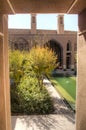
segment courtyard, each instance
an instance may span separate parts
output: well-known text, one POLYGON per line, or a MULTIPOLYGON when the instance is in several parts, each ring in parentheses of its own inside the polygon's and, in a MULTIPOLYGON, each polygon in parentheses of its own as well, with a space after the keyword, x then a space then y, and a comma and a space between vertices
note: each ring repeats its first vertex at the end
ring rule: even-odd
POLYGON ((3 130, 9 130, 11 129, 10 106, 10 96, 9 79, 9 75, 8 50, 8 19, 7 15, 9 14, 24 13, 34 13, 32 12, 38 13, 36 12, 41 13, 63 13, 78 14, 78 25, 79 29, 78 38, 78 81, 77 100, 77 105, 76 126, 76 130, 86 130, 86 89, 86 78, 85 80, 86 74, 86 51, 86 1, 84 0, 70 0, 72 1, 65 0, 65 1, 47 0, 45 5, 45 1, 27 1, 21 0, 23 1, 7 0, 5 1, 1 0, 0 11, 1 14, 0 19, 0 26, 1 24, 0 31, 0 57, 1 55, 0 62, 0 86, 1 84, 0 90, 1 94, 0 95, 0 105, 1 103, 0 112, 0 129, 3 130))
MULTIPOLYGON (((12 124, 12 130, 20 130, 22 126, 23 127, 28 130, 30 129, 35 130, 33 129, 41 130, 45 128, 47 130, 47 129, 54 130, 58 128, 58 130, 65 129, 67 130, 66 124, 71 125, 71 130, 76 128, 75 127, 75 114, 73 110, 68 107, 69 106, 67 105, 71 103, 73 107, 75 102, 73 99, 74 93, 76 93, 75 89, 74 89, 76 86, 74 77, 70 78, 71 77, 64 77, 65 74, 73 74, 71 73, 67 73, 66 71, 62 70, 63 77, 53 77, 54 83, 55 83, 55 79, 60 84, 55 84, 56 86, 60 86, 64 88, 69 91, 69 94, 65 91, 60 91, 55 89, 51 82, 52 72, 57 64, 57 58, 54 52, 50 49, 38 46, 31 48, 30 52, 15 50, 10 50, 9 52, 10 74, 10 78, 11 100, 11 104, 12 124), (61 126, 60 127, 60 122, 64 122, 65 127, 61 126), (62 96, 66 94, 64 93, 67 93, 67 96, 62 96), (45 77, 50 77, 49 80, 45 77), (46 126, 44 121, 44 120, 46 120, 46 126), (70 102, 68 102, 68 97, 69 99, 70 102), (66 89, 69 87, 71 89, 66 89), (49 126, 49 122, 51 122, 50 124, 49 126), (56 121, 57 125, 55 123, 56 121), (30 123, 29 121, 30 118, 30 123), (59 121, 57 120, 60 119, 59 121)), ((59 74, 59 70, 57 70, 58 72, 59 74)))
POLYGON ((75 116, 74 112, 69 109, 65 103, 62 98, 56 90, 52 85, 50 81, 46 79, 43 80, 45 81, 43 81, 46 87, 46 88, 50 94, 53 99, 55 110, 53 114, 39 115, 31 115, 25 116, 27 115, 19 116, 12 116, 12 130, 22 130, 20 129, 27 130, 58 130, 56 129, 61 130, 69 130, 69 126, 70 126, 70 130, 75 130, 75 116))

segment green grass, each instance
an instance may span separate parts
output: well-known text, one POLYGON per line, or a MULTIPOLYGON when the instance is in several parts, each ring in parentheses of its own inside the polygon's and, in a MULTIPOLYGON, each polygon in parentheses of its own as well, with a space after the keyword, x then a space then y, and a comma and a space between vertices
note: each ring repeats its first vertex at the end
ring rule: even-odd
POLYGON ((76 96, 76 78, 74 77, 53 77, 55 78, 51 78, 53 79, 51 80, 54 85, 56 89, 60 94, 63 98, 65 98, 74 110, 75 110, 75 106, 76 96))

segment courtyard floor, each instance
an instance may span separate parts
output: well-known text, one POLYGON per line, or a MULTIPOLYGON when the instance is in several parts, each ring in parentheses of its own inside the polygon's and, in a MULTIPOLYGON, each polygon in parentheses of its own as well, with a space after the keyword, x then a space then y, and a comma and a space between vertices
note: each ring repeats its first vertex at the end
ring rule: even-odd
POLYGON ((47 89, 51 95, 53 99, 55 110, 53 114, 45 115, 36 115, 20 116, 12 116, 12 130, 75 130, 75 116, 74 112, 69 109, 66 105, 61 97, 54 88, 50 82, 46 79, 44 80, 44 84, 45 84, 47 89))

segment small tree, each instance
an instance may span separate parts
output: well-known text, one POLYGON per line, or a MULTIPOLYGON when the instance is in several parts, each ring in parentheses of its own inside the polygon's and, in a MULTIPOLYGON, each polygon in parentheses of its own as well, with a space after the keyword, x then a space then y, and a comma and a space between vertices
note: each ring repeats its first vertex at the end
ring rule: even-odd
POLYGON ((17 50, 11 51, 10 49, 9 53, 9 57, 10 69, 10 78, 13 83, 15 86, 15 87, 18 86, 19 83, 24 74, 24 69, 26 68, 25 65, 26 63, 25 62, 27 59, 26 55, 27 57, 27 53, 23 52, 21 52, 17 50))
POLYGON ((57 56, 55 56, 54 52, 52 52, 49 48, 39 47, 41 46, 37 46, 33 48, 32 48, 29 54, 29 67, 33 69, 31 70, 33 70, 38 81, 38 84, 41 89, 42 89, 42 87, 44 75, 49 76, 55 67, 57 66, 56 62, 57 60, 57 56))

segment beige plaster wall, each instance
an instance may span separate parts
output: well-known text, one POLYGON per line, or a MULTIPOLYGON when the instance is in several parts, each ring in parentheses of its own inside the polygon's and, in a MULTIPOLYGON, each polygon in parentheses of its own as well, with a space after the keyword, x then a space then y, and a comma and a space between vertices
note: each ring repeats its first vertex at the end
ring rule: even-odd
POLYGON ((0 26, 2 26, 2 28, 0 28, 0 32, 4 33, 3 34, 3 36, 0 35, 0 130, 11 130, 11 120, 10 105, 10 92, 9 77, 9 65, 8 61, 9 63, 8 52, 8 32, 7 34, 8 30, 8 20, 6 15, 0 15, 0 26))
POLYGON ((76 123, 76 130, 86 130, 86 9, 80 13, 79 16, 79 29, 80 33, 79 31, 78 42, 78 76, 77 91, 77 108, 76 123))

